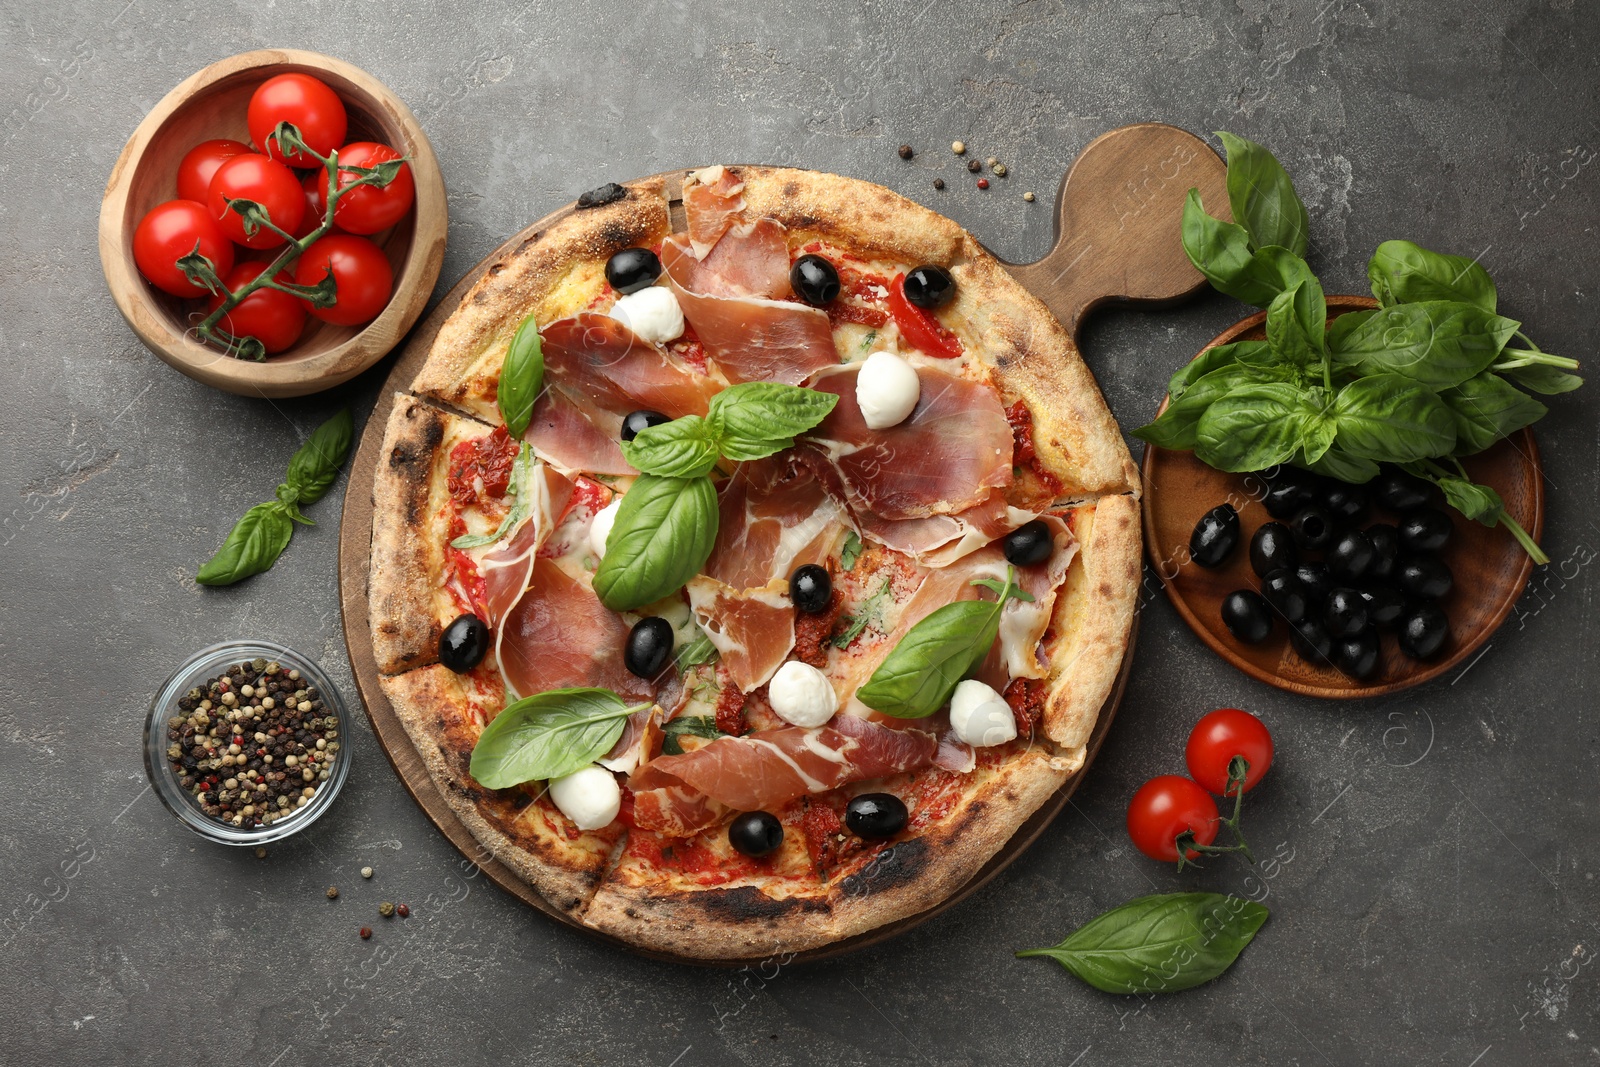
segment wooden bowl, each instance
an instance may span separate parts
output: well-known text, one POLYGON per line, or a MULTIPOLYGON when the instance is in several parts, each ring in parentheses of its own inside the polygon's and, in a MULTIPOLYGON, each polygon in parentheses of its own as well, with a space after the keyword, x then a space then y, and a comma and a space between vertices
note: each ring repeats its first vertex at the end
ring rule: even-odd
MULTIPOLYGON (((1454 573, 1454 588, 1440 603, 1451 623, 1451 641, 1434 661, 1415 661, 1400 652, 1393 634, 1383 634, 1379 669, 1372 679, 1358 681, 1329 666, 1312 665, 1292 651, 1281 621, 1267 641, 1253 647, 1236 640, 1221 622, 1220 601, 1233 590, 1260 586, 1248 560, 1248 540, 1258 526, 1271 519, 1260 500, 1264 488, 1256 476, 1218 472, 1188 453, 1146 445, 1142 468, 1145 488, 1143 519, 1147 554, 1177 611, 1202 640, 1228 662, 1258 680, 1290 692, 1326 698, 1359 698, 1388 694, 1429 681, 1469 660, 1506 618, 1527 584, 1534 563, 1505 529, 1488 528, 1439 505, 1454 520, 1454 531, 1441 556, 1454 573), (1206 511, 1223 502, 1232 502, 1241 516, 1240 544, 1224 565, 1210 571, 1189 561, 1188 543, 1195 524, 1206 511)), ((1508 512, 1537 540, 1542 534, 1544 511, 1542 471, 1533 433, 1526 429, 1482 453, 1462 461, 1472 478, 1500 492, 1508 512)), ((1264 337, 1265 313, 1257 313, 1229 328, 1204 347, 1264 337)), ((1373 299, 1357 296, 1328 296, 1328 322, 1341 313, 1376 307, 1373 299)), ((1397 518, 1374 504, 1367 522, 1393 522, 1397 518)))
POLYGON ((396 345, 423 312, 442 266, 447 230, 447 205, 443 179, 432 146, 408 107, 378 80, 346 62, 308 51, 268 48, 215 62, 176 86, 140 123, 118 158, 107 185, 100 218, 99 241, 102 264, 112 296, 134 332, 161 359, 196 380, 241 395, 280 397, 304 395, 339 385, 373 364, 396 345), (245 110, 255 87, 274 75, 290 72, 308 73, 327 83, 343 100, 349 116, 348 141, 382 141, 409 157, 415 183, 415 208, 399 224, 371 237, 385 252, 396 277, 390 302, 376 319, 360 327, 341 327, 311 318, 294 348, 259 362, 237 360, 186 335, 199 301, 176 298, 152 287, 139 275, 133 259, 132 238, 137 224, 151 208, 176 197, 175 178, 180 160, 191 147, 207 139, 226 138, 249 142, 245 110))

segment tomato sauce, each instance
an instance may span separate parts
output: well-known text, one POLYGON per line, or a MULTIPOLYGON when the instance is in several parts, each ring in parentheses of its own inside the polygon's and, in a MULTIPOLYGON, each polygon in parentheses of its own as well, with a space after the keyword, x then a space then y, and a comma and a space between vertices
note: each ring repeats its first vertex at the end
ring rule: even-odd
POLYGON ((451 499, 458 508, 470 507, 484 499, 504 497, 509 487, 514 463, 521 445, 512 439, 505 427, 497 427, 488 434, 456 445, 451 452, 447 484, 451 499))
POLYGON ((1064 483, 1043 465, 1038 456, 1033 434, 1033 421, 1031 412, 1024 401, 1019 400, 1006 409, 1006 416, 1013 435, 1013 466, 1029 468, 1051 494, 1059 493, 1064 483))

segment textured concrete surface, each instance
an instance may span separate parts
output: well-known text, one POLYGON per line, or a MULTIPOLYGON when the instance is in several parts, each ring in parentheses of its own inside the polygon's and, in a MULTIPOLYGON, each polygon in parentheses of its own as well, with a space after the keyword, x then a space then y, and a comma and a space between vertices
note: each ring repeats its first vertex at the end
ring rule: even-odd
MULTIPOLYGON (((554 926, 485 883, 423 820, 364 728, 354 731, 355 772, 334 812, 264 860, 193 839, 147 793, 139 751, 140 723, 159 680, 193 649, 224 636, 269 636, 316 656, 354 698, 335 597, 338 486, 271 573, 230 591, 199 589, 190 577, 242 511, 269 494, 297 441, 341 403, 370 408, 383 367, 329 396, 273 403, 215 393, 164 367, 126 329, 103 287, 94 239, 99 192, 125 137, 171 85, 217 57, 264 45, 308 46, 361 64, 409 100, 435 141, 451 192, 452 236, 440 291, 507 234, 598 182, 689 164, 759 159, 879 180, 951 215, 1009 259, 1036 258, 1050 243, 1050 201, 1061 172, 1092 135, 1132 120, 1161 119, 1200 131, 1226 127, 1274 147, 1312 207, 1314 258, 1330 292, 1363 291, 1365 255, 1392 235, 1481 258, 1498 280, 1503 306, 1550 350, 1587 358, 1596 347, 1597 12, 1583 0, 1462 4, 1358 0, 821 4, 661 0, 529 5, 189 4, 151 0, 47 1, 0 9, 0 729, 0 1063, 451 1064, 1123 1064, 1206 1063, 1496 1065, 1600 1062, 1600 902, 1596 778, 1596 388, 1556 400, 1539 434, 1549 474, 1548 567, 1480 659, 1463 672, 1397 698, 1339 705, 1294 698, 1249 682, 1209 654, 1158 595, 1145 605, 1136 672, 1109 744, 1072 807, 1031 852, 971 902, 893 943, 828 965, 723 973, 645 963, 554 926), (1092 915, 1137 894, 1201 886, 1264 898, 1274 916, 1235 969, 1213 985, 1149 1003, 1095 993, 1049 962, 1013 960, 1012 949, 1054 942, 1092 915), (1256 874, 1226 862, 1180 877, 1131 853, 1120 827, 1125 800, 1145 776, 1180 769, 1182 736, 1198 714, 1222 703, 1253 708, 1275 729, 1281 755, 1247 815, 1253 840, 1279 862, 1256 874), (946 150, 953 137, 1008 163, 1012 176, 982 194, 946 150), (410 920, 378 921, 379 899, 410 902, 410 920)), ((1103 314, 1087 326, 1084 350, 1124 424, 1143 422, 1169 373, 1242 308, 1211 295, 1176 310, 1103 314)))

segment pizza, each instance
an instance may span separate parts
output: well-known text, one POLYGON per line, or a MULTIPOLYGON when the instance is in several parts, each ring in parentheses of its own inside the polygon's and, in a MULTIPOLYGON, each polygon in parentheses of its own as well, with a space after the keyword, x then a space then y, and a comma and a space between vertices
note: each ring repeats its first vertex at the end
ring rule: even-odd
POLYGON ((444 798, 484 846, 575 922, 648 951, 704 960, 759 958, 825 946, 929 909, 957 892, 1085 762, 1086 745, 1130 643, 1140 566, 1138 477, 1113 418, 1067 332, 974 238, 950 221, 872 183, 791 169, 718 166, 599 189, 492 263, 449 316, 408 391, 395 396, 375 476, 369 608, 381 686, 444 798))

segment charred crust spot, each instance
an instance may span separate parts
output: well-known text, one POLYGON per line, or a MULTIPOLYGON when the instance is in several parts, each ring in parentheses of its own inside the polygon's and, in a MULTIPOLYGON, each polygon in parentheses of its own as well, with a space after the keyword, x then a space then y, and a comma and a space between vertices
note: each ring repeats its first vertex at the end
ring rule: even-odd
MULTIPOLYGON (((851 877, 860 885, 852 892, 867 895, 880 893, 916 881, 928 867, 930 858, 928 844, 921 837, 895 842, 892 847, 879 852, 869 866, 851 877)), ((970 821, 979 804, 974 803, 969 809, 963 825, 970 821)))
POLYGON ((540 235, 537 233, 522 241, 513 252, 513 256, 519 256, 535 243, 536 243, 540 235))
POLYGON ((706 893, 703 897, 695 898, 709 917, 740 922, 775 919, 801 913, 827 912, 828 907, 825 902, 802 898, 775 899, 767 896, 753 886, 742 886, 730 889, 706 893))
POLYGON ((628 247, 634 239, 634 228, 628 225, 623 220, 613 219, 605 222, 600 229, 600 238, 604 246, 608 248, 617 248, 628 247))
POLYGON ((790 180, 785 183, 782 192, 785 198, 792 199, 798 196, 800 191, 797 181, 790 180))
POLYGON ((629 918, 638 918, 639 914, 637 910, 631 906, 623 908, 623 914, 629 918))
POLYGON ((576 206, 580 210, 593 208, 612 203, 627 197, 627 189, 613 181, 581 194, 578 198, 576 206))
POLYGON ((487 274, 490 277, 496 277, 506 269, 505 263, 496 263, 488 269, 487 274))

